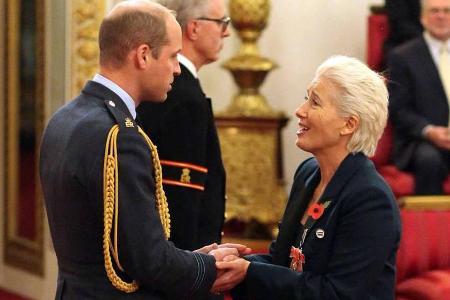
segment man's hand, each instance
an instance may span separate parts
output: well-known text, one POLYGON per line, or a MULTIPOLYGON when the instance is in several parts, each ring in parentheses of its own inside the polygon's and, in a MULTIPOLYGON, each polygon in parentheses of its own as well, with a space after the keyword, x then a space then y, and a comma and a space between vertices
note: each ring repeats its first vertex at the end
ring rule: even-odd
POLYGON ((240 257, 247 255, 251 253, 252 249, 244 245, 235 243, 224 243, 226 244, 222 244, 218 245, 218 248, 235 248, 238 252, 240 257))
POLYGON ((207 254, 211 251, 217 249, 218 249, 219 245, 218 247, 217 243, 213 243, 213 244, 208 245, 196 250, 194 250, 194 252, 198 252, 200 253, 207 254))
POLYGON ((216 262, 220 262, 221 261, 227 256, 238 256, 239 254, 238 250, 235 248, 216 248, 218 249, 211 250, 208 254, 215 256, 216 262))
POLYGON ((434 144, 439 147, 443 149, 450 150, 450 132, 449 128, 441 126, 430 126, 430 128, 427 128, 425 133, 425 137, 434 144))
POLYGON ((247 272, 250 262, 236 256, 231 255, 224 257, 223 261, 216 261, 216 267, 218 270, 218 276, 211 289, 211 292, 216 293, 220 293, 229 290, 241 282, 246 276, 247 272))

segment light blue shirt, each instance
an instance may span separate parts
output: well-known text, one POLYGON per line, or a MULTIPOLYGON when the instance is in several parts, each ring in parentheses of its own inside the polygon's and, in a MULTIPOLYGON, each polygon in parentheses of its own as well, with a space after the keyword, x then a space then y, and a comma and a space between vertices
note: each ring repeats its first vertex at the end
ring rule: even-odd
POLYGON ((134 119, 136 119, 136 110, 135 103, 131 96, 119 86, 117 84, 103 76, 99 74, 96 74, 93 79, 93 81, 103 85, 108 88, 112 91, 119 96, 119 97, 125 104, 134 119))

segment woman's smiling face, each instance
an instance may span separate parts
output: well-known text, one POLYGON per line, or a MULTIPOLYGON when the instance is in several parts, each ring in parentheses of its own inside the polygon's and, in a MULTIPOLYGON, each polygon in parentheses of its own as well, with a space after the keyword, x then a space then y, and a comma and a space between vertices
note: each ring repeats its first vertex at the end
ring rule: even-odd
POLYGON ((306 101, 300 105, 296 112, 296 116, 299 118, 298 125, 296 145, 301 149, 316 155, 319 152, 331 150, 336 147, 347 147, 340 132, 345 126, 347 118, 343 117, 338 114, 338 109, 336 105, 336 99, 339 95, 339 91, 327 78, 319 77, 319 79, 311 84, 307 91, 306 101))

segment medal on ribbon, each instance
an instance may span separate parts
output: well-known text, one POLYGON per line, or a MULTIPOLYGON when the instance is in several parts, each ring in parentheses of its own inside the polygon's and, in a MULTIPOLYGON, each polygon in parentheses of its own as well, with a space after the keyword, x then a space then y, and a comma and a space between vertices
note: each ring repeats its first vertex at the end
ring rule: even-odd
POLYGON ((289 256, 291 259, 290 268, 295 271, 298 272, 302 272, 303 270, 303 265, 305 262, 305 257, 301 249, 293 246, 291 247, 290 256, 289 256))

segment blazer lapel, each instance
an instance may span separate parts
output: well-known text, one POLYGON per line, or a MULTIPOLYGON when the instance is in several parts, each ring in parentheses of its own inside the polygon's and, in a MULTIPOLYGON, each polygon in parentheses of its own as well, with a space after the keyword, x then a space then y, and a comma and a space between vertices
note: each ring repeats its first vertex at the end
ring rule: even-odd
MULTIPOLYGON (((333 202, 338 196, 346 185, 349 180, 353 177, 355 173, 362 164, 366 161, 366 157, 360 153, 352 154, 350 153, 341 163, 335 173, 330 182, 325 189, 323 194, 319 200, 318 203, 323 205, 327 203, 324 213, 325 213, 326 209, 336 203, 333 202)), ((315 220, 311 217, 309 217, 305 226, 310 228, 309 229, 305 237, 305 242, 312 230, 317 224, 317 221, 321 219, 319 218, 315 220)))
POLYGON ((300 237, 300 232, 302 228, 301 223, 301 218, 307 207, 315 188, 320 180, 320 173, 318 168, 305 181, 299 180, 294 182, 293 188, 285 212, 278 237, 277 237, 275 250, 273 254, 273 263, 287 266, 289 263, 289 253, 291 246, 298 244, 300 237))

